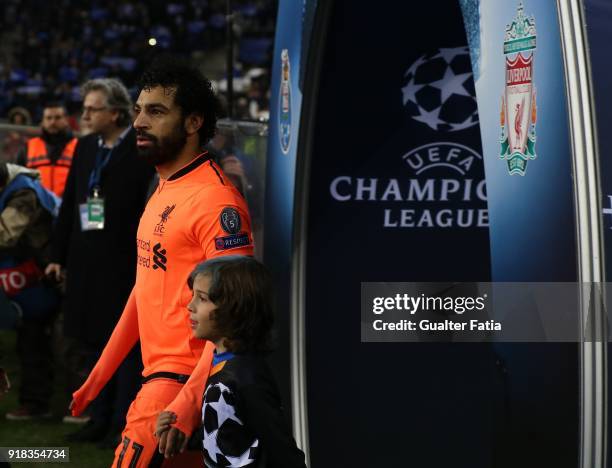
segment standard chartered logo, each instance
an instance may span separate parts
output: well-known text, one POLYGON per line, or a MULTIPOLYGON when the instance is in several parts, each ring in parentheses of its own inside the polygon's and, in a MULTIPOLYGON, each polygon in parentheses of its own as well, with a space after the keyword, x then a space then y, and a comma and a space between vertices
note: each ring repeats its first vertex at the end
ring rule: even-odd
POLYGON ((381 221, 384 228, 488 228, 488 212, 486 208, 486 183, 480 176, 469 176, 476 164, 482 166, 482 157, 470 148, 453 142, 439 142, 421 146, 403 155, 402 159, 412 177, 398 178, 360 177, 341 175, 332 179, 329 188, 331 197, 336 201, 345 203, 350 202, 388 204, 390 207, 383 207, 381 221), (403 208, 402 203, 410 204, 403 208), (442 172, 445 176, 439 177, 442 172))
POLYGON ((154 257, 153 258, 154 263, 153 268, 154 270, 160 269, 164 271, 167 269, 166 264, 167 262, 166 249, 163 249, 160 243, 157 243, 153 248, 154 257))

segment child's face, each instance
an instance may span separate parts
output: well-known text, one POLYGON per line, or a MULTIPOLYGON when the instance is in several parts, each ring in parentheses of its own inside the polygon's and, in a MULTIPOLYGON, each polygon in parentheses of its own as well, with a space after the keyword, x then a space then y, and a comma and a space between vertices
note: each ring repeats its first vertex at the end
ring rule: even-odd
POLYGON ((212 316, 216 306, 209 298, 208 294, 210 287, 210 278, 206 275, 199 274, 194 280, 193 287, 193 296, 191 301, 188 305, 188 309, 190 313, 191 326, 195 337, 212 341, 218 340, 220 338, 215 331, 214 321, 212 316))

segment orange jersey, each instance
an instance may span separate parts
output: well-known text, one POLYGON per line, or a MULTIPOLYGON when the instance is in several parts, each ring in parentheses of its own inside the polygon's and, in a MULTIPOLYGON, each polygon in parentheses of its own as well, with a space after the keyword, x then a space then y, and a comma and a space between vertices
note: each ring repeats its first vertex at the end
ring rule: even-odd
POLYGON ((191 374, 201 355, 205 341, 193 337, 186 308, 191 299, 191 292, 187 285, 187 279, 198 262, 220 255, 229 254, 253 255, 251 224, 245 200, 228 180, 217 165, 205 156, 201 156, 166 180, 161 180, 157 189, 149 201, 140 221, 137 237, 137 274, 134 288, 145 376, 162 371, 184 374, 191 374))
MULTIPOLYGON (((209 342, 193 338, 186 308, 192 297, 187 284, 187 278, 197 263, 219 255, 232 254, 253 255, 253 247, 250 220, 245 201, 214 162, 203 154, 166 180, 161 180, 156 191, 149 201, 141 218, 136 241, 138 254, 136 282, 120 318, 98 361, 85 382, 73 395, 72 414, 79 415, 98 394, 136 342, 140 339, 145 376, 160 372, 192 375, 165 409, 178 414, 175 426, 188 436, 200 422, 201 399, 210 368, 214 346, 209 342)), ((140 440, 138 444, 147 446, 146 453, 152 454, 154 441, 140 440)), ((148 460, 144 455, 138 466, 147 466, 148 460)), ((128 422, 125 434, 134 429, 128 422)), ((149 413, 146 424, 154 424, 149 413)))

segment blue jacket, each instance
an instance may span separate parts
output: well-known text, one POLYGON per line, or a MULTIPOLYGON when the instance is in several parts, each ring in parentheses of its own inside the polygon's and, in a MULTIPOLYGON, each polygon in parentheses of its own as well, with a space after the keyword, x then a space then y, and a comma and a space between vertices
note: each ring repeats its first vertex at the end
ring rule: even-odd
MULTIPOLYGON (((58 304, 58 296, 57 292, 43 285, 40 280, 43 273, 32 258, 17 258, 13 256, 5 256, 0 259, 0 293, 18 304, 24 320, 44 317, 54 312, 58 304)), ((0 213, 5 210, 8 203, 17 192, 28 189, 34 192, 40 204, 54 219, 57 215, 61 201, 58 197, 44 188, 38 180, 25 173, 17 173, 0 193, 0 213)), ((0 302, 0 328, 13 328, 19 318, 13 306, 9 307, 10 303, 2 298, 0 302)))

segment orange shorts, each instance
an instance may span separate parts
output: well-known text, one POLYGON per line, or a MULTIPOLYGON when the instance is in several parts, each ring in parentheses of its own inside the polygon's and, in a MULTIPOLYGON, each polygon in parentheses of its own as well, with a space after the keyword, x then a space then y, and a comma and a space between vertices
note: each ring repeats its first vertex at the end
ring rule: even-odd
POLYGON ((192 467, 202 468, 203 464, 203 456, 201 452, 187 451, 172 458, 164 460, 158 449, 158 439, 154 436, 154 432, 158 416, 174 399, 184 384, 172 380, 160 378, 150 381, 144 384, 129 408, 126 419, 126 425, 122 433, 122 441, 118 446, 115 452, 115 458, 112 466, 116 468, 138 468, 152 466, 161 466, 165 467, 178 466, 187 468, 192 467))

